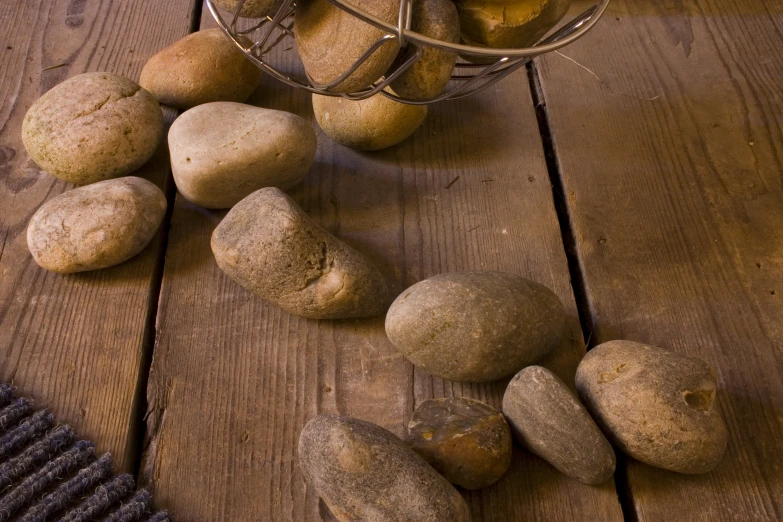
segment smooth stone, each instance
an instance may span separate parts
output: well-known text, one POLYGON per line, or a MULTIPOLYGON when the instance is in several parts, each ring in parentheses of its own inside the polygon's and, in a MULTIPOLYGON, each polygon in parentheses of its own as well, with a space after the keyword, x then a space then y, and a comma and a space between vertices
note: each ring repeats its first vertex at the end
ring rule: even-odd
MULTIPOLYGON (((346 72, 386 33, 338 7, 327 0, 304 0, 298 4, 295 14, 294 29, 297 50, 306 71, 316 84, 326 85, 335 81, 346 72)), ((369 86, 385 74, 395 59, 400 48, 398 39, 385 41, 367 57, 359 67, 339 83, 328 89, 333 92, 346 93, 357 91, 369 86)), ((389 23, 396 24, 400 7, 399 0, 351 0, 352 5, 389 23)))
POLYGON ((211 246, 219 267, 237 283, 292 314, 313 319, 337 319, 373 316, 383 314, 388 306, 388 296, 386 284, 378 269, 361 254, 314 223, 293 200, 277 188, 264 188, 255 192, 235 205, 213 232, 211 246))
POLYGON ((309 485, 315 490, 337 519, 343 522, 447 522, 468 522, 471 518, 467 504, 457 490, 397 437, 383 428, 365 421, 331 415, 323 415, 311 419, 301 432, 298 445, 299 465, 309 485))
POLYGON ((61 179, 79 185, 83 185, 126 175, 138 169, 152 157, 161 142, 164 125, 162 112, 158 103, 151 94, 129 79, 105 72, 94 72, 74 76, 51 89, 35 102, 27 112, 22 125, 22 138, 29 155, 40 168, 61 179))
POLYGON ((317 145, 316 134, 310 124, 301 117, 287 112, 261 108, 232 102, 214 102, 198 106, 185 112, 172 125, 168 137, 173 176, 179 192, 189 201, 207 208, 229 208, 256 190, 267 187, 276 187, 286 191, 300 182, 314 161, 317 145))
POLYGON ((415 365, 436 376, 455 381, 472 382, 492 382, 511 375, 548 354, 561 340, 565 319, 564 307, 557 296, 543 285, 512 274, 496 272, 469 271, 437 275, 415 284, 403 292, 392 304, 386 318, 386 333, 392 344, 415 365))
POLYGON ((340 97, 327 96, 312 94, 313 111, 317 122, 325 134, 342 145, 359 150, 375 151, 397 145, 412 135, 425 119, 428 112, 427 105, 411 105, 398 102, 379 94, 363 100, 350 100, 340 97))
POLYGON ((701 359, 634 342, 618 340, 604 343, 590 350, 581 362, 576 372, 576 387, 593 416, 620 449, 635 459, 653 466, 677 472, 692 474, 708 472, 719 463, 727 447, 728 435, 726 427, 716 404, 717 379, 714 367, 701 359))
MULTIPOLYGON (((421 46, 421 56, 414 64, 391 83, 391 87, 400 97, 411 100, 424 101, 435 98, 443 93, 452 75, 457 57, 455 53, 429 46, 421 46)), ((460 37, 460 24, 457 10, 452 0, 414 0, 412 4, 413 13, 411 29, 418 33, 444 42, 459 43, 460 37)), ((416 53, 415 45, 409 45, 396 59, 394 67, 401 66, 416 53)))
POLYGON ((563 473, 584 483, 595 485, 606 481, 614 474, 616 463, 614 450, 584 407, 563 382, 550 371, 540 366, 529 366, 520 371, 510 382, 504 395, 502 408, 517 441, 532 452, 547 461, 563 473))
POLYGON ((187 109, 205 103, 219 101, 243 102, 248 99, 258 85, 262 71, 247 58, 224 34, 218 27, 193 33, 176 42, 153 56, 147 61, 141 73, 140 84, 154 95, 160 103, 181 109, 187 109))
POLYGON ((476 490, 489 486, 501 478, 510 466, 512 454, 512 442, 510 429, 503 415, 487 404, 473 399, 456 397, 427 400, 417 406, 408 424, 409 436, 404 440, 411 448, 449 481, 468 490, 476 490))
POLYGON ((118 264, 140 253, 155 235, 164 217, 167 206, 165 196, 155 184, 137 177, 125 177, 99 182, 63 193, 44 203, 32 217, 27 230, 28 247, 36 263, 46 270, 62 273, 80 272, 105 268, 118 264))

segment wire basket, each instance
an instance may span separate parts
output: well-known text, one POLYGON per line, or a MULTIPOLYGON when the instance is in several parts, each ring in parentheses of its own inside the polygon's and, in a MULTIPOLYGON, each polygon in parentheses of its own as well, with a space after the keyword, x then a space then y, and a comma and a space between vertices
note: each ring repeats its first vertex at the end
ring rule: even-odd
POLYGON ((270 52, 285 40, 294 38, 294 16, 297 0, 284 0, 275 15, 251 21, 249 27, 239 28, 239 15, 246 0, 238 0, 232 12, 221 10, 210 0, 206 0, 208 8, 221 29, 249 59, 270 76, 293 87, 321 95, 338 96, 354 100, 365 99, 378 93, 400 102, 420 105, 470 96, 485 89, 523 66, 535 57, 561 48, 579 39, 597 23, 607 8, 609 0, 603 0, 561 26, 534 46, 526 48, 502 49, 464 45, 437 40, 411 30, 412 0, 401 0, 397 25, 390 24, 356 7, 344 0, 326 0, 385 33, 350 67, 329 84, 317 84, 305 73, 297 77, 280 70, 270 63, 270 52), (475 63, 460 59, 445 92, 436 97, 425 100, 412 100, 398 96, 385 88, 414 64, 422 55, 423 49, 428 46, 453 52, 462 57, 469 57, 482 63, 475 63), (399 40, 400 48, 414 46, 414 51, 407 60, 395 66, 369 87, 351 93, 340 93, 330 90, 344 80, 385 43, 395 39, 399 40))

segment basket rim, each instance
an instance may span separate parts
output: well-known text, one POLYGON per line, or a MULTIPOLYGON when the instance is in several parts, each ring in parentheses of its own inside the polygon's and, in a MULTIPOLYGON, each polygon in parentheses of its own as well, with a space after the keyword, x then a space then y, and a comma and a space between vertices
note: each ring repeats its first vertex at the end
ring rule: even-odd
POLYGON ((326 0, 334 5, 393 35, 400 34, 407 40, 449 51, 473 56, 503 58, 532 57, 562 48, 579 39, 591 29, 600 19, 606 10, 611 0, 600 0, 589 19, 581 23, 578 30, 556 42, 524 48, 513 48, 503 49, 451 43, 431 38, 409 29, 401 28, 380 19, 345 0, 326 0))
MULTIPOLYGON (((464 55, 489 58, 516 58, 533 57, 556 50, 566 46, 582 37, 601 19, 611 0, 601 0, 594 7, 582 14, 590 13, 590 17, 580 23, 577 30, 555 42, 523 48, 494 48, 448 42, 432 38, 412 30, 398 27, 363 10, 346 0, 326 0, 337 7, 382 30, 387 33, 416 43, 464 55)), ((213 0, 207 0, 207 4, 213 4, 213 0)), ((411 0, 401 0, 401 4, 405 2, 411 0)), ((214 4, 209 6, 215 8, 214 4)))

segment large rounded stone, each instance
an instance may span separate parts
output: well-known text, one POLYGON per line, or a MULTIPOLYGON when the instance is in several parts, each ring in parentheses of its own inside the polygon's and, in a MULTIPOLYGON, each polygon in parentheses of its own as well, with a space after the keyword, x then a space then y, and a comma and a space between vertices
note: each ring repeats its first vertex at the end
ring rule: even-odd
POLYGON ((301 181, 313 162, 317 146, 316 134, 310 124, 300 117, 287 112, 260 108, 232 102, 215 102, 198 106, 185 112, 172 125, 168 137, 173 176, 180 193, 190 201, 207 208, 229 208, 259 188, 276 187, 285 191, 301 181))
POLYGON ((551 464, 565 474, 587 484, 601 484, 614 474, 616 462, 614 450, 583 406, 563 382, 547 369, 539 366, 530 366, 520 371, 510 382, 503 399, 503 411, 517 440, 525 447, 551 464))
POLYGON ((261 72, 217 27, 193 33, 169 46, 150 58, 141 72, 140 84, 154 95, 160 103, 181 109, 186 109, 205 103, 219 101, 243 102, 251 95, 259 83, 261 72))
POLYGON ((45 269, 61 273, 79 272, 104 268, 118 264, 141 252, 154 236, 162 221, 167 207, 165 196, 157 186, 146 180, 136 177, 127 177, 95 183, 60 194, 43 204, 33 216, 27 230, 28 247, 36 262, 45 269))
POLYGON ((30 157, 43 169, 62 180, 81 185, 126 175, 138 169, 152 157, 163 137, 163 116, 159 104, 149 93, 127 78, 108 73, 98 72, 78 75, 63 82, 46 93, 29 108, 22 125, 22 139, 30 157))
POLYGON ((512 274, 474 271, 438 275, 415 284, 398 296, 389 310, 386 320, 386 332, 391 342, 415 365, 437 376, 451 380, 471 382, 489 382, 511 375, 548 354, 560 342, 565 320, 563 305, 554 293, 542 285, 512 274))
POLYGON ((300 435, 298 449, 300 467, 308 482, 323 500, 337 519, 343 522, 361 521, 366 522, 470 522, 469 507, 454 487, 400 440, 391 433, 376 425, 355 419, 326 415, 313 418, 307 423, 300 435))
POLYGON ((725 425, 716 405, 716 375, 713 366, 698 358, 679 354, 659 348, 629 341, 611 341, 593 348, 580 363, 576 376, 577 389, 594 417, 621 450, 639 461, 668 470, 684 473, 701 473, 709 471, 717 465, 726 449, 728 436, 725 425))
MULTIPOLYGON (((318 84, 326 85, 335 81, 352 67, 385 33, 326 0, 304 0, 296 8, 294 29, 297 49, 308 75, 318 84)), ((393 62, 400 48, 398 39, 386 41, 364 60, 358 68, 329 90, 342 93, 357 91, 370 85, 386 73, 393 62)), ((389 23, 396 24, 400 6, 399 0, 351 0, 352 5, 389 23)))

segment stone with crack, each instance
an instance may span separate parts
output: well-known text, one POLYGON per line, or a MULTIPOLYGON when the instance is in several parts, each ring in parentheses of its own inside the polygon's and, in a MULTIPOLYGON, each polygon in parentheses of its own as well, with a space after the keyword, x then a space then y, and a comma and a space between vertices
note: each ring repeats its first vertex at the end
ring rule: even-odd
POLYGON ((452 397, 427 400, 417 406, 408 424, 409 434, 405 441, 413 450, 452 483, 469 490, 481 489, 494 483, 502 477, 510 466, 512 454, 512 442, 510 429, 503 415, 491 406, 480 401, 462 397, 452 397))
POLYGON ((581 362, 576 372, 576 387, 592 415, 610 438, 621 450, 637 460, 653 466, 677 472, 691 474, 708 472, 718 464, 726 448, 728 437, 727 430, 716 404, 716 373, 712 366, 701 359, 634 342, 617 340, 604 343, 592 349, 581 362))
POLYGON ((22 140, 30 156, 40 168, 61 179, 80 185, 92 183, 126 175, 138 169, 153 156, 162 138, 164 125, 162 112, 158 103, 151 94, 129 79, 105 72, 84 73, 71 78, 54 87, 35 102, 27 112, 22 125, 22 140))
POLYGON ((144 179, 132 176, 102 181, 62 193, 43 204, 31 218, 27 231, 28 248, 37 264, 50 271, 61 273, 73 273, 104 268, 118 264, 140 253, 154 236, 164 217, 167 206, 165 196, 156 185, 144 179))
POLYGON ((213 232, 211 245, 218 267, 239 284, 294 315, 315 319, 336 319, 366 317, 383 314, 388 305, 388 294, 385 281, 378 269, 361 254, 320 227, 289 197, 277 188, 269 187, 254 192, 235 205, 213 232))

